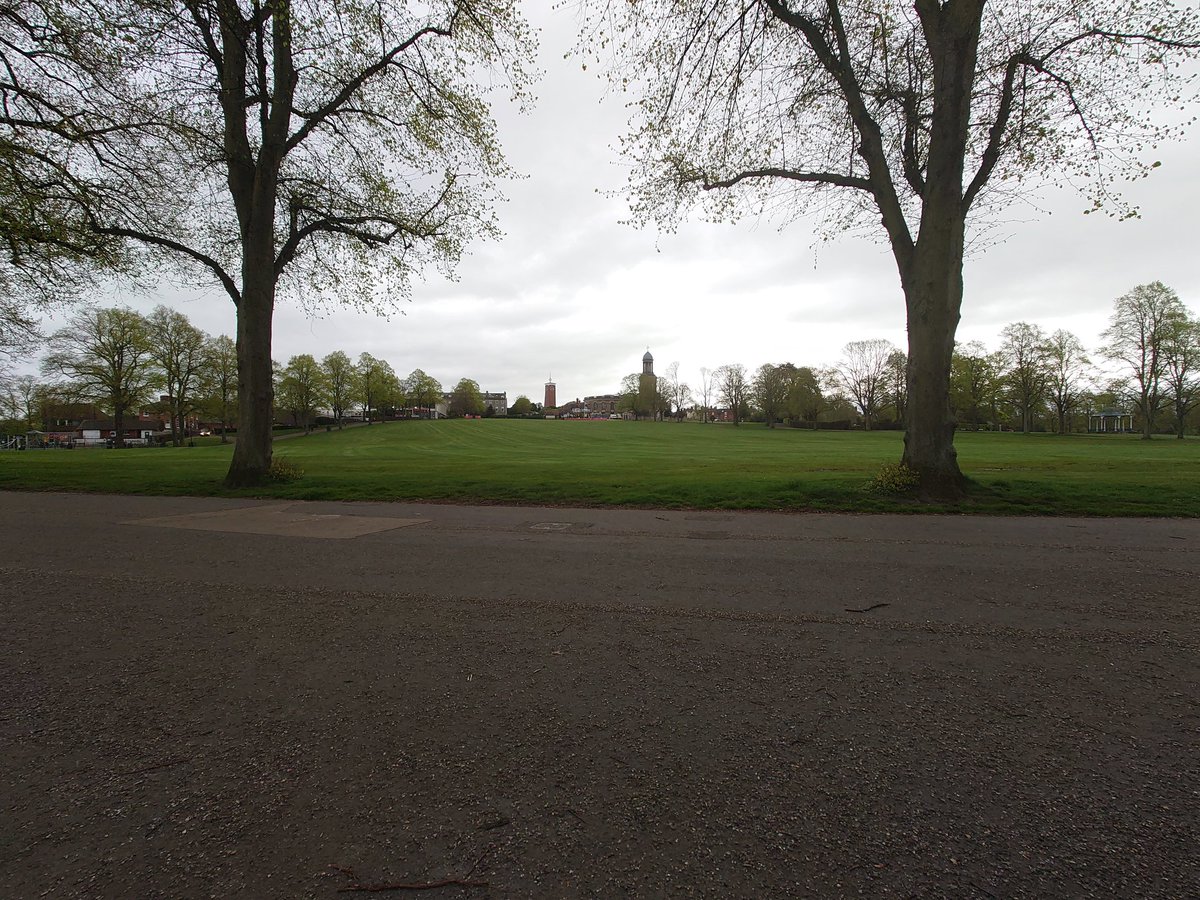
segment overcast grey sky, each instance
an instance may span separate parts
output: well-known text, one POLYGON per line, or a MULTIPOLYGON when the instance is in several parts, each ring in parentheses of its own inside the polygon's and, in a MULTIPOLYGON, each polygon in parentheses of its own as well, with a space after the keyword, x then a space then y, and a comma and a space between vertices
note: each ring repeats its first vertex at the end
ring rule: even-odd
MULTIPOLYGON (((628 117, 620 96, 603 99, 605 84, 576 60, 563 60, 576 34, 573 13, 528 3, 526 15, 541 29, 541 66, 545 71, 532 112, 522 116, 503 104, 496 110, 509 162, 528 177, 508 185, 499 214, 505 240, 472 246, 453 283, 440 280, 414 285, 413 300, 387 319, 334 309, 318 320, 309 318, 295 305, 282 302, 275 313, 274 357, 282 361, 297 353, 368 352, 388 360, 401 376, 420 366, 449 387, 466 375, 486 389, 541 400, 543 382, 552 374, 561 399, 614 391, 650 348, 659 373, 678 360, 681 377, 695 385, 700 367, 742 362, 750 371, 765 363, 834 364, 848 341, 880 337, 905 346, 904 307, 896 271, 886 245, 858 237, 820 245, 810 222, 798 221, 781 231, 769 221, 731 226, 694 222, 669 235, 619 224, 627 205, 611 193, 624 185, 624 167, 614 147, 628 117)), ((1137 284, 1159 279, 1175 289, 1194 311, 1200 311, 1200 133, 1184 144, 1158 149, 1163 166, 1125 194, 1142 208, 1142 219, 1125 222, 1081 213, 1088 203, 1072 191, 1048 189, 1033 199, 1037 206, 1010 207, 997 234, 1004 240, 968 260, 960 341, 976 339, 995 349, 1002 327, 1019 320, 1074 331, 1089 348, 1096 347, 1115 298, 1137 284)), ((160 301, 174 306, 209 333, 234 333, 234 307, 219 290, 189 292, 167 286, 149 295, 116 298, 146 312, 160 301)))

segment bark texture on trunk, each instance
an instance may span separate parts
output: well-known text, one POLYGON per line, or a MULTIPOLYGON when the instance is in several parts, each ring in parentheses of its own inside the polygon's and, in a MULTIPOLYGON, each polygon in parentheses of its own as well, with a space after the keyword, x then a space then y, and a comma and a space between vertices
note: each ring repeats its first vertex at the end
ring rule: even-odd
POLYGON ((962 268, 965 239, 965 223, 970 203, 963 190, 964 151, 969 135, 971 96, 983 0, 972 0, 942 5, 924 0, 915 4, 933 63, 933 105, 919 229, 916 241, 906 246, 896 238, 896 226, 888 225, 906 299, 909 348, 906 376, 908 399, 903 464, 916 472, 920 499, 953 502, 964 498, 967 482, 958 465, 954 442, 955 421, 950 410, 949 387, 954 340, 963 296, 962 268))
POLYGON ((1142 399, 1141 410, 1143 414, 1143 427, 1142 440, 1151 440, 1153 424, 1150 412, 1152 404, 1149 393, 1143 390, 1141 394, 1142 399))
POLYGON ((226 484, 231 487, 253 486, 263 483, 268 477, 272 459, 273 392, 273 370, 271 356, 274 291, 275 286, 272 268, 269 264, 254 270, 254 255, 248 253, 244 270, 244 288, 237 316, 237 348, 239 379, 238 399, 239 421, 237 438, 226 484))
POLYGON ((957 279, 938 278, 935 270, 917 284, 906 287, 908 310, 909 356, 907 369, 908 399, 906 429, 902 462, 916 473, 919 480, 918 492, 922 499, 955 501, 965 496, 966 480, 958 465, 954 443, 955 422, 949 405, 949 387, 951 363, 962 295, 960 266, 957 279))
POLYGON ((238 310, 237 331, 239 427, 226 484, 231 487, 253 486, 264 482, 269 474, 272 459, 273 375, 271 356, 274 281, 269 267, 257 276, 253 286, 247 281, 238 310))
MULTIPOLYGON (((235 4, 222 11, 220 19, 223 48, 221 102, 224 115, 224 141, 229 189, 239 220, 242 258, 242 286, 237 302, 238 409, 238 435, 226 483, 229 487, 254 486, 268 479, 272 457, 273 396, 272 321, 277 281, 275 223, 280 168, 285 155, 296 75, 291 56, 290 14, 286 4, 280 4, 270 17, 268 36, 264 22, 245 21, 235 4), (247 52, 251 27, 258 27, 257 44, 261 51, 269 39, 273 52, 270 67, 273 95, 268 111, 260 114, 257 124, 261 142, 256 154, 248 137, 247 52)), ((257 59, 259 89, 266 91, 268 64, 263 53, 257 59)))
POLYGON ((113 419, 114 431, 113 448, 122 448, 125 446, 124 433, 124 428, 125 408, 118 404, 114 404, 113 419))

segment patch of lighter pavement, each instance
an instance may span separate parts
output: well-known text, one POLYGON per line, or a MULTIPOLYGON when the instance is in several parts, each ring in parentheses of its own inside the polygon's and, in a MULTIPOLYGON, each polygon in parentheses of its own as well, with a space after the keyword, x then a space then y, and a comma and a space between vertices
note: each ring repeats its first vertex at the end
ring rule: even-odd
POLYGON ((209 531, 343 540, 394 529, 428 523, 429 519, 417 518, 354 516, 335 514, 315 514, 302 512, 303 506, 289 503, 280 505, 256 506, 208 512, 131 520, 119 523, 125 525, 209 531))

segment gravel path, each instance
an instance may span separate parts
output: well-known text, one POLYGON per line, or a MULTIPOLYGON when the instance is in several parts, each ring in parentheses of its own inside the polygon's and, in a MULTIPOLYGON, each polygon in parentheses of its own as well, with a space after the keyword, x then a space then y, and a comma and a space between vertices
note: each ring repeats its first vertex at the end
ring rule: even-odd
POLYGON ((241 501, 0 494, 5 526, 0 533, 0 732, 8 772, 0 792, 0 895, 8 897, 332 897, 345 887, 451 882, 422 895, 454 897, 668 896, 1183 897, 1200 893, 1200 525, 1179 521, 1015 520, 302 504, 278 512, 329 523, 329 538, 212 531, 130 522, 278 505, 241 501), (337 517, 395 517, 405 526, 337 540, 337 517))

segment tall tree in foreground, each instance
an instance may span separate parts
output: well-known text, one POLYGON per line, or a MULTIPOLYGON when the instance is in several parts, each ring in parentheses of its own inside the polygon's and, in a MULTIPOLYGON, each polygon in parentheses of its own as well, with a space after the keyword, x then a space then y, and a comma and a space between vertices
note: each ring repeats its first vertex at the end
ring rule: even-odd
POLYGON ((894 257, 905 299, 909 340, 907 418, 903 462, 917 472, 923 497, 956 499, 966 490, 953 445, 954 422, 949 403, 950 367, 963 296, 962 268, 969 221, 1051 172, 1092 182, 1094 207, 1112 206, 1112 180, 1153 167, 1136 152, 1178 131, 1153 125, 1154 104, 1190 100, 1189 71, 1176 65, 1195 56, 1200 39, 1197 13, 1162 0, 1049 0, 1039 4, 976 0, 718 0, 686 4, 665 0, 594 0, 584 39, 599 57, 612 52, 614 82, 644 86, 625 151, 632 159, 633 222, 673 227, 695 206, 719 221, 770 209, 787 219, 800 215, 813 195, 831 215, 831 229, 881 225, 894 257))
POLYGON ((1175 291, 1158 281, 1137 286, 1116 300, 1109 327, 1102 333, 1106 343, 1102 351, 1107 357, 1124 365, 1126 375, 1130 377, 1128 395, 1141 415, 1144 439, 1151 439, 1158 415, 1165 400, 1163 378, 1166 367, 1164 348, 1172 333, 1188 320, 1187 311, 1175 291))
POLYGON ((148 325, 144 317, 128 308, 105 309, 88 307, 79 310, 71 316, 66 326, 52 334, 48 342, 49 351, 42 361, 43 374, 65 378, 73 396, 99 404, 111 413, 115 433, 114 446, 124 446, 124 422, 127 413, 149 399, 161 382, 153 357, 148 325))
MULTIPOLYGON (((272 318, 277 297, 288 295, 374 306, 406 295, 411 278, 430 267, 451 271, 469 238, 497 234, 492 212, 496 180, 508 174, 478 78, 506 84, 522 96, 534 42, 513 0, 427 0, 412 5, 345 0, 186 0, 165 3, 158 0, 56 0, 49 36, 98 32, 121 60, 123 77, 100 86, 66 37, 42 54, 64 70, 49 87, 71 130, 61 139, 77 147, 78 158, 56 185, 56 195, 95 233, 181 264, 222 287, 237 308, 240 430, 226 482, 233 486, 259 483, 268 475, 272 452, 272 318)), ((40 59, 18 58, 20 73, 36 72, 40 59)))

